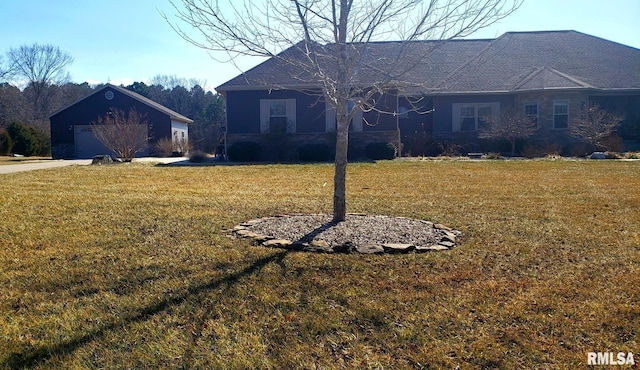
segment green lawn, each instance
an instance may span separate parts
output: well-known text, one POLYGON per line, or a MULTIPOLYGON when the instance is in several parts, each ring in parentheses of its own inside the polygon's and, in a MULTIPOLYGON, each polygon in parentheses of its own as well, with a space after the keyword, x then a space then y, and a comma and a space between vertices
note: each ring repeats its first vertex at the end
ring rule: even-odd
POLYGON ((141 164, 110 166, 82 166, 0 175, 0 368, 455 368, 573 368, 586 366, 588 351, 633 352, 640 363, 640 161, 419 161, 354 164, 348 168, 348 211, 428 219, 463 231, 459 246, 449 252, 377 256, 309 254, 250 246, 249 241, 228 239, 222 231, 248 219, 283 213, 332 212, 332 165, 272 165, 200 167, 164 167, 141 164))

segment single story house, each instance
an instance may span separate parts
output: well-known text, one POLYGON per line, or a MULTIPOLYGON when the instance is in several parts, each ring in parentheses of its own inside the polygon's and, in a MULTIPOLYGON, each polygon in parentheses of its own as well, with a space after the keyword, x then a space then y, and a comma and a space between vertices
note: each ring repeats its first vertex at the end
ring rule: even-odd
POLYGON ((145 156, 156 155, 156 144, 160 139, 183 140, 188 141, 188 128, 192 120, 145 97, 119 86, 107 84, 87 96, 54 113, 50 117, 52 155, 54 159, 83 158, 90 158, 97 155, 112 154, 110 150, 96 138, 92 131, 92 126, 99 118, 103 118, 110 112, 117 109, 127 113, 133 108, 146 119, 149 142, 146 149, 136 155, 141 157, 145 156))
MULTIPOLYGON (((354 86, 372 84, 385 72, 400 72, 388 83, 386 93, 376 99, 376 109, 358 114, 350 126, 350 145, 363 145, 369 142, 392 142, 408 154, 426 138, 433 143, 437 141, 463 144, 467 151, 482 150, 482 140, 478 140, 478 131, 484 116, 496 116, 508 106, 536 121, 539 131, 527 141, 531 145, 555 145, 566 152, 577 142, 569 133, 569 125, 587 104, 598 103, 602 108, 625 116, 616 134, 629 147, 640 143, 640 50, 576 31, 542 31, 537 32, 508 32, 497 38, 443 41, 399 42, 373 42, 361 48, 353 47, 362 62, 354 86), (396 83, 395 87, 389 88, 389 83, 396 83)), ((331 134, 335 129, 335 114, 324 101, 320 83, 312 74, 300 69, 294 58, 304 58, 304 53, 296 46, 282 52, 289 54, 288 63, 273 57, 216 88, 226 101, 228 145, 241 141, 262 141, 274 123, 284 124, 297 143, 331 142, 331 134)))

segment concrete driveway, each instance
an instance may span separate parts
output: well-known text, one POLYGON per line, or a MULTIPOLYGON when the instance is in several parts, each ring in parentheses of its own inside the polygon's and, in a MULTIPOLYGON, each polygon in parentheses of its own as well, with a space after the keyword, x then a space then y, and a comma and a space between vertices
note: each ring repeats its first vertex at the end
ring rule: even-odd
MULTIPOLYGON (((4 165, 0 165, 0 174, 5 174, 17 172, 31 171, 35 170, 77 165, 89 165, 93 161, 90 159, 80 159, 76 160, 49 160, 51 161, 44 160, 24 163, 4 165)), ((132 162, 148 162, 169 163, 173 163, 183 161, 187 161, 187 158, 181 157, 160 158, 152 157, 146 158, 135 158, 132 162)))

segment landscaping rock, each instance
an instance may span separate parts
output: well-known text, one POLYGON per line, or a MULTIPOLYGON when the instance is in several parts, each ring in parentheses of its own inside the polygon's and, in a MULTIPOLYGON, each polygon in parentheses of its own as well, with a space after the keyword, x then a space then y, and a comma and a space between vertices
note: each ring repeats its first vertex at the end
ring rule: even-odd
POLYGON ((438 243, 438 245, 444 246, 448 248, 451 248, 455 246, 455 243, 449 241, 443 240, 438 243))
POLYGON ((454 247, 461 232, 444 225, 422 220, 417 220, 401 217, 359 214, 347 214, 345 221, 333 224, 331 215, 323 214, 298 214, 294 215, 280 215, 247 221, 227 231, 230 236, 253 239, 255 243, 265 246, 299 251, 327 253, 355 253, 366 254, 399 253, 443 251, 454 247))
POLYGON ((429 252, 438 251, 445 251, 449 250, 449 248, 445 246, 441 245, 433 245, 424 247, 420 246, 416 246, 415 252, 419 253, 429 252))
POLYGON ((235 233, 240 236, 246 238, 256 238, 261 236, 261 235, 247 229, 239 229, 241 230, 237 230, 235 233))
POLYGON ((365 254, 382 254, 386 251, 384 249, 381 245, 371 244, 367 244, 360 246, 356 246, 356 250, 358 253, 365 254))
POLYGON ((456 235, 454 233, 445 230, 444 233, 444 234, 441 240, 445 241, 449 241, 455 243, 456 239, 456 235))
POLYGON ((113 158, 109 155, 97 155, 92 158, 92 165, 96 165, 113 164, 114 162, 113 158))
POLYGON ((323 240, 313 240, 309 245, 320 248, 330 248, 330 244, 323 240))
POLYGON ((452 231, 453 230, 449 227, 442 224, 434 224, 433 227, 437 229, 442 230, 452 231))
POLYGON ((410 251, 416 247, 412 244, 396 243, 387 243, 382 245, 382 246, 385 251, 385 252, 392 253, 405 253, 410 251))
POLYGON ((311 252, 315 252, 330 253, 334 252, 334 250, 326 241, 320 240, 315 240, 310 243, 309 244, 304 246, 302 250, 304 251, 311 252))
POLYGON ((240 226, 247 227, 249 227, 257 224, 263 221, 264 220, 258 219, 253 219, 255 220, 251 220, 241 223, 240 226))
POLYGON ((293 242, 289 240, 281 239, 272 239, 266 241, 261 244, 264 246, 269 247, 286 248, 293 244, 293 242))
POLYGON ((334 252, 339 253, 349 253, 355 250, 355 246, 352 242, 348 241, 343 244, 341 244, 337 245, 332 248, 334 252))

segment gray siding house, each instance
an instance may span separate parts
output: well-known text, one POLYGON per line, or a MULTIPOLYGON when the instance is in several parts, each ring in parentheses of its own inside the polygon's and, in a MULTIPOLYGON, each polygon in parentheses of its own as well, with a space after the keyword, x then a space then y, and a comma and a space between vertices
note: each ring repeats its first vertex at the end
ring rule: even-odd
MULTIPOLYGON (((616 134, 629 149, 640 144, 640 50, 575 31, 543 31, 539 32, 510 32, 494 39, 413 42, 409 44, 397 42, 370 43, 358 52, 372 67, 360 74, 361 78, 357 83, 364 86, 376 80, 376 72, 403 69, 402 63, 412 63, 395 88, 376 100, 380 110, 393 114, 364 113, 355 118, 350 128, 350 145, 363 145, 369 142, 392 142, 409 154, 426 139, 430 142, 445 141, 463 144, 467 151, 482 150, 483 141, 478 139, 478 131, 484 117, 499 114, 502 109, 511 107, 535 120, 538 126, 537 134, 526 141, 530 145, 547 146, 552 144, 568 152, 577 141, 569 135, 569 125, 587 104, 597 104, 605 109, 623 115, 624 119, 616 134), (384 58, 401 52, 407 57, 400 59, 384 58)), ((335 115, 323 100, 320 84, 293 63, 284 63, 276 58, 272 58, 216 88, 226 99, 228 144, 240 141, 261 141, 269 131, 269 125, 280 120, 286 124, 286 131, 296 138, 292 145, 320 142, 330 143, 335 127, 335 115)), ((294 57, 302 52, 295 46, 282 52, 294 57)))

